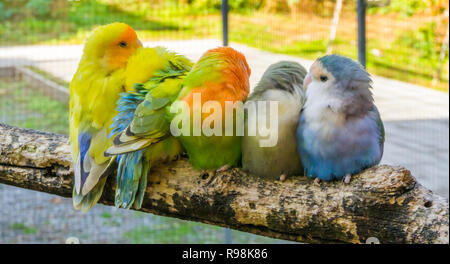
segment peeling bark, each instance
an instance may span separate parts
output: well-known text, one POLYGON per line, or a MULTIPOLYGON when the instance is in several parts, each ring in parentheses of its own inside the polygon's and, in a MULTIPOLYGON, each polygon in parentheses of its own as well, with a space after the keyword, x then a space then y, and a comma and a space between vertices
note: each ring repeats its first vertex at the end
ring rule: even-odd
MULTIPOLYGON (((336 181, 317 185, 311 180, 305 177, 291 177, 284 182, 261 179, 236 168, 220 173, 209 171, 205 173, 194 169, 185 157, 177 161, 153 165, 146 194, 141 211, 222 226, 266 236, 294 241, 316 243, 364 243, 368 237, 376 237, 382 243, 449 243, 449 201, 436 195, 418 183, 407 169, 385 165, 376 166, 352 177, 352 182, 348 185, 336 181)), ((66 197, 71 195, 73 172, 70 167, 71 161, 69 144, 66 136, 12 127, 0 124, 0 182, 24 188, 46 192, 66 197)), ((103 204, 114 205, 114 177, 110 177, 101 200, 103 204)))

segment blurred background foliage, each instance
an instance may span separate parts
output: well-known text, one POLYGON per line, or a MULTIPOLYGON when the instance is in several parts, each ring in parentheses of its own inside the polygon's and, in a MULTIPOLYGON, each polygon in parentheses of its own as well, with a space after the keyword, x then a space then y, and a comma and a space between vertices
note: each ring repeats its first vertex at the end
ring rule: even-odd
MULTIPOLYGON (((0 0, 0 45, 81 43, 94 26, 121 20, 136 28, 142 40, 166 39, 221 38, 220 0, 0 0)), ((370 0, 367 19, 368 49, 368 68, 371 73, 448 91, 448 50, 443 61, 438 60, 448 25, 448 8, 449 0, 370 0), (431 83, 437 68, 442 68, 437 82, 431 83)), ((312 59, 325 54, 336 0, 229 0, 230 10, 230 40, 273 52, 294 55, 312 59)), ((344 0, 333 48, 335 53, 357 58, 356 43, 356 5, 354 0, 344 0)))

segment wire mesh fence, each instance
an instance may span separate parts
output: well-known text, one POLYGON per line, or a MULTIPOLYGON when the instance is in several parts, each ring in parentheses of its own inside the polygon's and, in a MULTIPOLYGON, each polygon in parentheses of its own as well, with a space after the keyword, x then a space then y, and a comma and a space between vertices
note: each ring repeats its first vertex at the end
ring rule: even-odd
MULTIPOLYGON (((394 1, 369 1, 367 12, 367 66, 370 73, 378 75, 443 90, 448 90, 448 59, 443 54, 440 58, 441 49, 445 54, 445 41, 448 28, 448 1, 394 1), (434 75, 440 71, 438 78, 434 75)), ((313 59, 331 52, 351 57, 357 60, 357 1, 320 1, 286 0, 284 1, 270 1, 258 2, 254 8, 247 6, 248 10, 237 7, 231 9, 230 26, 230 40, 236 42, 243 43, 269 51, 313 59), (339 2, 343 6, 337 8, 339 2)))
MULTIPOLYGON (((448 92, 449 72, 448 45, 448 0, 367 0, 366 32, 367 68, 371 74, 383 77, 376 80, 374 93, 385 123, 387 135, 385 162, 406 166, 427 184, 448 197, 448 164, 448 146, 448 122, 448 98, 448 94, 435 92, 434 89, 448 92), (415 85, 432 89, 420 89, 415 85)), ((23 65, 34 72, 67 88, 82 52, 81 44, 95 26, 118 21, 125 22, 135 28, 140 39, 152 45, 163 45, 180 52, 195 60, 205 51, 221 44, 222 34, 221 0, 0 0, 0 68, 23 65)), ((347 0, 229 0, 228 37, 231 45, 241 49, 248 58, 252 73, 252 87, 270 63, 283 59, 297 60, 306 66, 313 60, 328 53, 336 53, 357 59, 357 1, 347 0)), ((221 228, 179 220, 111 208, 99 205, 87 214, 80 214, 73 210, 70 200, 2 185, 0 189, 0 242, 64 242, 67 237, 76 236, 83 242, 206 243, 230 242, 230 233, 221 228)), ((50 98, 41 92, 30 88, 30 82, 20 78, 0 74, 0 121, 16 126, 68 134, 68 104, 50 98)), ((262 242, 285 242, 232 231, 231 242, 251 243, 262 242)))
MULTIPOLYGON (((140 38, 147 40, 170 39, 190 39, 221 38, 221 0, 170 1, 162 0, 146 1, 128 0, 122 1, 102 0, 69 1, 65 0, 4 0, 0 3, 1 37, 0 44, 9 45, 43 43, 47 44, 62 43, 81 43, 94 26, 119 21, 127 22, 137 30, 140 38)), ((356 1, 342 0, 240 0, 229 0, 230 13, 229 40, 270 51, 313 59, 325 54, 327 51, 357 58, 356 44, 357 36, 356 1)), ((448 0, 374 0, 367 3, 367 31, 368 69, 374 74, 448 91, 448 53, 445 42, 448 29, 448 0)))

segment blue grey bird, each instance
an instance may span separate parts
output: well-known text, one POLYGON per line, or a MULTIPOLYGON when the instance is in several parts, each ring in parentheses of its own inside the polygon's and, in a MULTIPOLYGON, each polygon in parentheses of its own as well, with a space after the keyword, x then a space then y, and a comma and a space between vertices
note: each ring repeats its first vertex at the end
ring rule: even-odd
POLYGON ((282 61, 272 65, 266 70, 257 86, 247 100, 245 105, 246 111, 245 125, 246 131, 242 141, 242 161, 243 169, 257 176, 270 179, 279 179, 284 180, 287 176, 294 175, 303 175, 303 170, 297 150, 296 130, 298 125, 299 116, 305 100, 305 96, 303 88, 303 81, 307 73, 306 69, 298 63, 289 61, 282 61), (269 124, 274 120, 278 122, 269 126, 265 134, 256 127, 254 136, 249 133, 251 124, 257 124, 264 123, 269 124), (278 112, 271 113, 271 109, 276 109, 270 105, 270 101, 278 103, 278 112), (262 146, 261 143, 269 140, 268 137, 276 140, 262 146), (252 113, 250 105, 254 105, 254 110, 252 113), (252 116, 256 122, 251 122, 252 116), (265 104, 266 110, 262 110, 265 104))
POLYGON ((298 151, 303 165, 308 176, 318 180, 329 181, 335 179, 344 179, 344 183, 349 183, 352 175, 379 163, 382 157, 384 141, 384 127, 370 90, 371 86, 371 78, 361 65, 349 58, 336 55, 329 55, 320 58, 314 62, 304 81, 304 85, 307 99, 300 117, 297 131, 298 145, 298 151))

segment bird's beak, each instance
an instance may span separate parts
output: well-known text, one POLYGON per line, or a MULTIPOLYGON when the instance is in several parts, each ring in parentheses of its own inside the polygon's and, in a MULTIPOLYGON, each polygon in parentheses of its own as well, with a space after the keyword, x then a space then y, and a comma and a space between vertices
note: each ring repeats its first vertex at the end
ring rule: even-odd
POLYGON ((308 73, 305 77, 303 84, 303 89, 306 90, 308 85, 312 82, 312 78, 310 74, 308 73))
POLYGON ((143 47, 143 46, 142 42, 138 39, 137 39, 136 43, 138 47, 143 47))

